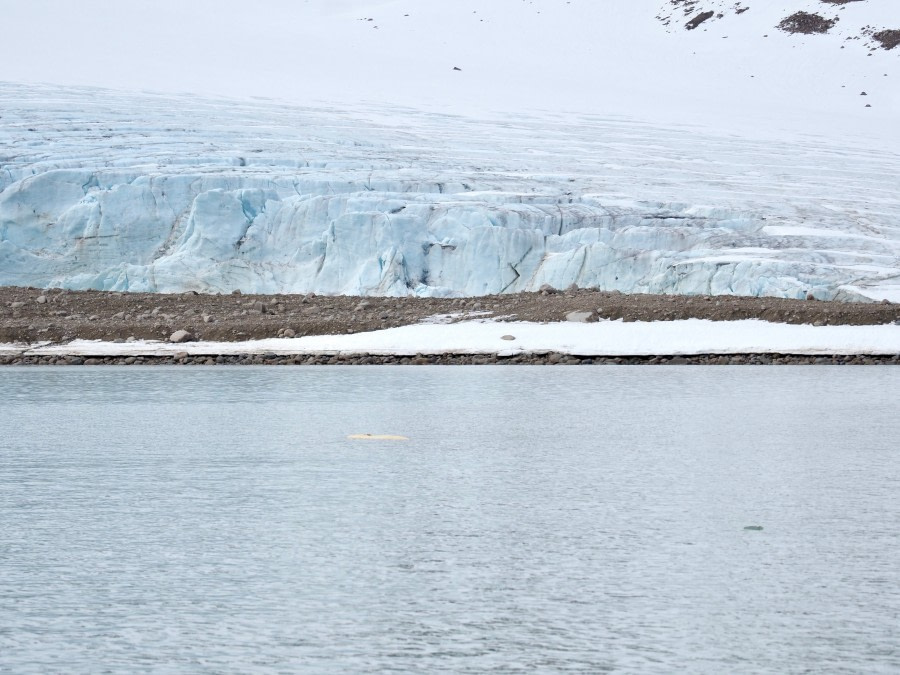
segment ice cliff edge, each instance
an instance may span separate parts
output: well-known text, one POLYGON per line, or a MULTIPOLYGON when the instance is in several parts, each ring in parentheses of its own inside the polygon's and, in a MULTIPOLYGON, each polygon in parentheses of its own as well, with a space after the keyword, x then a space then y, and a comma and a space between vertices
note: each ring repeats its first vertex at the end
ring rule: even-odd
POLYGON ((900 201, 888 186, 896 157, 843 152, 837 166, 833 148, 785 148, 699 136, 685 131, 603 119, 480 121, 405 112, 313 110, 274 105, 192 100, 187 108, 160 97, 3 85, 4 113, 0 128, 0 284, 130 291, 281 292, 364 295, 477 295, 538 290, 543 284, 653 293, 700 293, 860 299, 896 298, 900 284, 900 201))

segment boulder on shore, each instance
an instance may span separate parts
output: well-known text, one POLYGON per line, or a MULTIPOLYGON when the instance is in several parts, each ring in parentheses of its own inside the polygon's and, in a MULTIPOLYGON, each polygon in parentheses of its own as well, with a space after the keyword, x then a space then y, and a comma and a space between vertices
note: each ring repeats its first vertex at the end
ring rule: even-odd
POLYGON ((174 343, 181 343, 193 341, 193 337, 191 333, 185 330, 178 330, 172 334, 169 338, 169 342, 174 343))

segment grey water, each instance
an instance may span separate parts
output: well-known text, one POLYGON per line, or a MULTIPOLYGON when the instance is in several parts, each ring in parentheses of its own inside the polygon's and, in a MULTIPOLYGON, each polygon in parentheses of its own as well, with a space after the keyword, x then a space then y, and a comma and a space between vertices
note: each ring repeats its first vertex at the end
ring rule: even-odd
POLYGON ((900 659, 900 369, 887 367, 688 367, 0 368, 0 673, 73 673, 672 672, 899 672, 900 659), (409 441, 347 440, 357 433, 404 435, 409 441))

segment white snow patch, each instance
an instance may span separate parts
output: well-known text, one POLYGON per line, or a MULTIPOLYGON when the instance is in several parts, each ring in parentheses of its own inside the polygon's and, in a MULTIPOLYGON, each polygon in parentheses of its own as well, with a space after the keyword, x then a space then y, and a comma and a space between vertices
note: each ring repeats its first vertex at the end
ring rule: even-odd
POLYGON ((446 325, 459 322, 468 319, 476 319, 481 317, 485 317, 492 314, 492 312, 484 311, 469 311, 465 312, 461 312, 442 314, 437 314, 426 317, 418 323, 423 324, 446 325))

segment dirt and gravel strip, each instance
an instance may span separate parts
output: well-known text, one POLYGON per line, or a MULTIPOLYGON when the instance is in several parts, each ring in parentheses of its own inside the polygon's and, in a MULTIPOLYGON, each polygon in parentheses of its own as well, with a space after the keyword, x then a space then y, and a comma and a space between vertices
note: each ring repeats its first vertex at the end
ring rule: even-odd
POLYGON ((503 321, 563 322, 573 312, 590 313, 586 320, 666 321, 696 318, 720 321, 757 318, 773 322, 822 325, 876 325, 900 321, 900 304, 870 304, 723 296, 678 296, 632 295, 584 290, 519 294, 457 299, 414 298, 374 298, 289 295, 260 296, 179 294, 175 295, 64 291, 0 287, 0 343, 67 342, 74 339, 109 340, 168 340, 173 333, 184 330, 197 340, 230 342, 268 338, 365 332, 418 323, 434 315, 474 313, 503 321))
MULTIPOLYGON (((40 342, 63 343, 78 339, 124 342, 139 340, 167 341, 180 332, 189 340, 232 342, 269 338, 366 332, 418 323, 436 315, 459 315, 460 319, 476 316, 502 321, 553 322, 571 320, 669 321, 695 318, 719 321, 757 318, 775 322, 821 325, 874 325, 900 322, 900 304, 863 304, 723 296, 660 296, 577 290, 454 299, 332 297, 308 295, 278 295, 270 296, 177 294, 173 295, 31 289, 0 287, 0 343, 34 344, 40 342)), ((508 358, 486 355, 454 355, 421 357, 237 355, 192 357, 185 354, 174 357, 103 358, 87 359, 76 356, 0 356, 0 365, 21 364, 235 364, 505 363, 896 363, 892 357, 821 357, 769 355, 615 358, 585 358, 548 354, 520 355, 508 358)))

